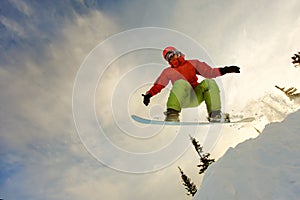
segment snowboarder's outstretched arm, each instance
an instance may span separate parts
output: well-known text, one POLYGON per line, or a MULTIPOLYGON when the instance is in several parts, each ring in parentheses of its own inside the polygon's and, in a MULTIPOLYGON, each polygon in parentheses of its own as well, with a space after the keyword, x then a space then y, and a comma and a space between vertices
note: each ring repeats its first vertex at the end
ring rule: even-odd
POLYGON ((144 97, 143 102, 146 106, 148 106, 150 102, 150 98, 158 93, 160 93, 162 89, 166 87, 167 84, 168 86, 169 80, 166 74, 167 74, 167 70, 163 70, 162 72, 153 85, 151 88, 149 88, 151 89, 144 94, 141 95, 144 97))
POLYGON ((206 78, 217 78, 215 77, 221 76, 228 73, 240 73, 240 68, 236 66, 227 66, 219 68, 213 68, 206 63, 198 60, 191 60, 190 62, 194 65, 197 71, 197 75, 198 74, 206 78))

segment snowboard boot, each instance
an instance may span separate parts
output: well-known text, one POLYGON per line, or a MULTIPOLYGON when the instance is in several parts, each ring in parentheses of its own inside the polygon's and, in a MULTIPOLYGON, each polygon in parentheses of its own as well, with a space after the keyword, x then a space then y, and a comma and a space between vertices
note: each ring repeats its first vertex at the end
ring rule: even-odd
POLYGON ((208 121, 213 123, 224 122, 230 122, 229 114, 227 113, 223 113, 219 110, 215 111, 211 111, 213 112, 209 113, 208 121))
POLYGON ((179 119, 179 111, 172 109, 167 109, 167 111, 163 113, 166 115, 165 121, 172 122, 177 122, 181 121, 179 119))

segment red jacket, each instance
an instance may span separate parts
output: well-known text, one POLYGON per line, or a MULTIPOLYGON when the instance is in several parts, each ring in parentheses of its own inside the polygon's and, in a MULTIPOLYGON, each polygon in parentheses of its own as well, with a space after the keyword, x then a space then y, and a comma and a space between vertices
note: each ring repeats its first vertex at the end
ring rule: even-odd
POLYGON ((147 93, 149 93, 153 96, 160 92, 160 91, 168 85, 169 81, 171 81, 173 85, 175 83, 174 82, 180 79, 182 79, 188 81, 194 89, 199 83, 197 82, 199 78, 195 75, 200 75, 206 78, 214 78, 222 75, 221 74, 218 68, 213 68, 204 62, 202 62, 198 60, 184 60, 183 57, 177 67, 175 67, 171 66, 165 69, 164 69, 151 88, 147 93))

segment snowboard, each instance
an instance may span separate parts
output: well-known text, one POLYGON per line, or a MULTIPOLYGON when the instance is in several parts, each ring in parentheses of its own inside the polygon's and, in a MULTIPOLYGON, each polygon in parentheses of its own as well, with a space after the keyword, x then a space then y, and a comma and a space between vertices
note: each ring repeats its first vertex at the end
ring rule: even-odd
POLYGON ((131 115, 132 119, 136 121, 137 122, 144 124, 161 125, 181 126, 190 126, 205 125, 224 124, 229 124, 242 123, 251 122, 255 120, 255 118, 253 117, 249 117, 231 121, 229 122, 212 122, 198 121, 180 122, 172 122, 157 120, 143 118, 136 115, 131 115))

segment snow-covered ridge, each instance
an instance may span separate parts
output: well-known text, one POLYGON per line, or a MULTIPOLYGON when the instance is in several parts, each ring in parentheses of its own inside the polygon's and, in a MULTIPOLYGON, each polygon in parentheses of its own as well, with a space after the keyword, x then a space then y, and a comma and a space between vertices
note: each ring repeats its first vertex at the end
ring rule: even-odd
POLYGON ((280 122, 284 120, 288 115, 289 114, 294 112, 298 110, 300 105, 300 98, 295 99, 292 101, 288 98, 280 93, 276 94, 277 93, 270 93, 272 94, 267 94, 256 100, 251 101, 244 107, 242 112, 237 111, 233 111, 233 113, 240 113, 240 114, 236 116, 231 116, 234 117, 253 116, 257 119, 256 120, 254 124, 255 128, 261 131, 264 129, 267 124, 274 122, 280 122))
POLYGON ((200 199, 203 200, 230 200, 234 199, 247 200, 260 199, 264 200, 269 199, 292 200, 300 199, 300 161, 299 157, 300 153, 300 109, 297 112, 290 114, 281 122, 272 123, 266 126, 266 127, 260 136, 254 139, 250 139, 238 145, 234 148, 230 148, 223 157, 209 167, 205 175, 202 185, 194 198, 196 200, 200 199))

